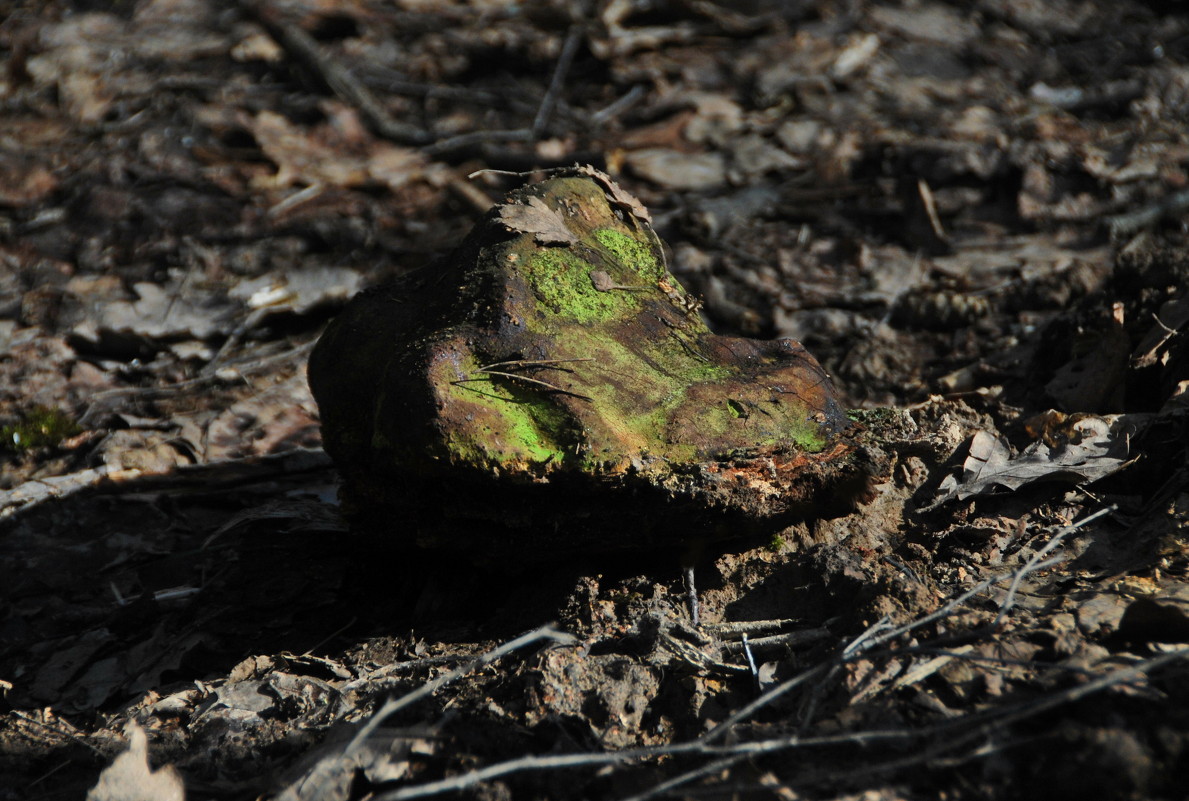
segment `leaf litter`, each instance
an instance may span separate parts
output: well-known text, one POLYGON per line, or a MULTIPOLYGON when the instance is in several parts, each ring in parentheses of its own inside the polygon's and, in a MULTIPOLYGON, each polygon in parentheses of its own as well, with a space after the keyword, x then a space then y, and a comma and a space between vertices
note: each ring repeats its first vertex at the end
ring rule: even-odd
POLYGON ((983 4, 976 16, 941 1, 901 7, 860 4, 844 19, 827 5, 608 4, 589 20, 568 4, 471 16, 463 6, 312 5, 265 27, 258 13, 191 0, 94 11, 56 2, 15 16, 0 31, 8 54, 0 238, 0 427, 15 425, 37 407, 59 409, 84 431, 24 452, 1 453, 0 644, 2 783, 22 797, 53 792, 83 796, 100 782, 136 720, 147 739, 109 782, 122 795, 152 767, 172 763, 193 798, 478 796, 691 797, 727 791, 769 795, 1019 798, 1053 786, 1068 796, 1178 798, 1185 780, 1185 579, 1189 555, 1185 398, 1184 132, 1175 111, 1184 92, 1185 19, 1138 4, 983 4), (822 361, 861 419, 893 443, 896 458, 863 515, 778 531, 765 549, 704 556, 696 571, 705 624, 692 630, 676 564, 602 564, 494 584, 455 565, 402 565, 346 538, 300 374, 318 327, 360 284, 376 284, 447 251, 512 181, 490 171, 465 189, 462 177, 483 167, 512 173, 579 162, 611 174, 653 211, 676 273, 720 331, 797 337, 822 361), (440 685, 434 681, 548 619, 580 639, 576 644, 526 647, 440 685), (364 94, 331 95, 316 74, 326 64, 345 66, 364 94), (417 698, 357 737, 387 698, 417 698), (740 636, 714 627, 760 622, 747 636, 759 676, 753 676, 740 636), (301 61, 286 27, 315 42, 321 59, 301 61), (400 142, 381 133, 385 117, 418 129, 400 142), (581 35, 568 63, 560 59, 571 28, 581 35), (692 188, 682 165, 700 165, 692 188))

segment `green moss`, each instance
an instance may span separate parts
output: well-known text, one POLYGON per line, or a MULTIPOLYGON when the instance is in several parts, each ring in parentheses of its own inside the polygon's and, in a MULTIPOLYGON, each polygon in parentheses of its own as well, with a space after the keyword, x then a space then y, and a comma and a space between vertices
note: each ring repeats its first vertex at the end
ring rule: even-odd
POLYGON ((749 448, 765 448, 793 444, 800 450, 810 453, 821 452, 827 444, 819 425, 807 417, 800 419, 796 418, 796 408, 775 408, 770 414, 764 412, 761 405, 753 410, 749 405, 729 397, 720 403, 705 404, 695 424, 690 427, 701 437, 709 441, 731 440, 738 443, 737 447, 745 450, 749 448))
POLYGON ((605 454, 622 455, 625 443, 638 451, 663 450, 656 454, 671 458, 691 458, 695 449, 682 447, 689 443, 665 436, 675 410, 686 401, 688 388, 721 370, 711 369, 668 340, 630 344, 624 342, 622 333, 610 328, 605 330, 569 329, 565 334, 583 338, 574 350, 592 361, 577 368, 583 371, 583 392, 590 395, 593 408, 598 410, 602 421, 601 429, 608 437, 607 441, 591 440, 589 459, 595 463, 605 454))
POLYGON ((21 452, 37 448, 55 446, 64 439, 81 432, 81 428, 76 421, 58 409, 42 406, 35 406, 22 413, 20 422, 0 428, 0 443, 12 451, 21 452))
POLYGON ((774 532, 769 542, 766 547, 771 553, 778 554, 784 551, 788 543, 782 532, 774 532))
MULTIPOLYGON (((799 416, 788 411, 783 412, 782 416, 786 421, 788 428, 777 433, 776 437, 766 444, 772 444, 792 442, 799 449, 808 453, 817 453, 823 451, 828 443, 820 423, 813 418, 811 410, 801 407, 794 407, 799 409, 799 416)), ((753 419, 759 417, 764 415, 753 415, 753 419)))
POLYGON ((600 323, 616 319, 623 319, 639 311, 640 305, 636 287, 650 287, 664 275, 649 245, 612 228, 599 228, 577 246, 539 248, 529 255, 525 273, 538 299, 555 314, 583 324, 600 323), (605 270, 613 281, 633 289, 598 290, 592 282, 591 271, 600 268, 605 270))
POLYGON ((467 415, 471 421, 468 425, 456 427, 446 443, 448 458, 452 461, 498 469, 513 465, 524 466, 535 472, 552 469, 575 457, 576 437, 569 418, 541 394, 516 385, 514 379, 477 372, 478 364, 470 365, 472 380, 443 382, 442 387, 448 394, 457 413, 467 415))
POLYGON ((542 248, 531 256, 526 274, 536 295, 554 314, 566 317, 583 324, 602 322, 618 317, 634 310, 635 305, 630 297, 623 297, 621 293, 598 291, 591 282, 588 265, 567 248, 542 248))
POLYGON ((655 281, 663 277, 663 273, 650 247, 637 239, 612 229, 605 228, 594 231, 593 235, 596 241, 607 251, 614 256, 616 261, 628 271, 629 276, 637 276, 641 279, 655 281))

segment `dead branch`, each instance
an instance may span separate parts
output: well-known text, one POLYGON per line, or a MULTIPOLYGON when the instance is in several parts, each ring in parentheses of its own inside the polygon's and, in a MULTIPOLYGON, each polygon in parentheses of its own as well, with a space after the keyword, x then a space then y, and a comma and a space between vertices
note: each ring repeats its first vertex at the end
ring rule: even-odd
MULTIPOLYGON (((828 628, 823 626, 815 628, 767 636, 748 640, 750 647, 757 651, 798 648, 812 642, 817 642, 828 638, 832 635, 828 628)), ((724 651, 731 654, 744 652, 743 643, 739 642, 729 642, 724 644, 724 651)), ((742 636, 748 637, 745 631, 742 636)))
POLYGON ((427 144, 433 139, 428 133, 408 124, 393 119, 376 96, 343 65, 323 52, 317 42, 300 27, 284 21, 279 12, 264 0, 240 0, 241 8, 260 23, 274 40, 297 62, 345 102, 359 110, 365 121, 376 134, 399 144, 411 146, 427 144))
POLYGON ((125 469, 106 466, 88 469, 65 475, 27 481, 10 490, 0 492, 0 521, 12 518, 50 500, 63 498, 88 489, 107 493, 140 492, 177 487, 199 487, 212 492, 220 492, 231 486, 240 486, 247 482, 268 480, 278 476, 326 469, 331 465, 330 458, 320 449, 300 448, 278 454, 221 460, 198 464, 180 466, 167 473, 147 473, 138 469, 125 469))
POLYGON ((570 29, 562 46, 555 69, 548 87, 535 117, 532 127, 533 138, 539 137, 543 132, 556 105, 571 65, 581 42, 584 37, 584 31, 581 26, 574 25, 570 29))
POLYGON ((534 140, 533 132, 528 129, 477 131, 445 138, 424 147, 423 152, 432 157, 442 156, 470 149, 480 145, 501 142, 530 142, 534 140))
POLYGON ((703 778, 729 769, 748 758, 747 755, 734 755, 705 763, 695 768, 672 777, 640 793, 620 800, 623 801, 641 801, 666 795, 673 790, 703 778))
POLYGON ((519 374, 493 370, 481 370, 484 377, 474 377, 455 380, 453 384, 461 384, 469 382, 484 380, 486 376, 497 376, 520 381, 544 387, 552 391, 590 401, 591 397, 570 391, 546 381, 519 374))

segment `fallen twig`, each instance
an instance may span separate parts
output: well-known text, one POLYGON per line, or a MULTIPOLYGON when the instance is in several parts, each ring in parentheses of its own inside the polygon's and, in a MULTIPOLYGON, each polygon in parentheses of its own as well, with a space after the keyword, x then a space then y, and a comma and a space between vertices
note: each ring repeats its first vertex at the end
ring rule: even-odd
POLYGON ((1012 582, 995 618, 989 626, 992 631, 998 629, 1003 619, 1013 606, 1021 581, 1029 574, 1061 560, 1044 560, 1045 556, 1053 551, 1068 534, 1116 510, 1116 506, 1112 505, 1097 511, 1077 522, 1065 527, 1056 533, 1045 546, 1035 553, 1012 577, 1012 582))
MULTIPOLYGON (((940 741, 907 757, 881 762, 865 759, 865 772, 878 772, 923 763, 1011 725, 1112 687, 1132 682, 1176 661, 1189 658, 1189 648, 1184 648, 1102 675, 1087 683, 1005 709, 991 710, 916 729, 867 730, 814 737, 790 736, 715 746, 708 736, 675 745, 625 749, 617 752, 521 757, 448 778, 400 788, 376 795, 376 801, 402 801, 460 792, 490 780, 517 773, 585 767, 599 767, 643 760, 689 755, 721 757, 715 764, 720 770, 742 760, 803 748, 845 745, 869 746, 878 742, 913 743, 940 737, 940 741), (980 720, 985 722, 969 731, 954 733, 980 720)), ((711 774, 706 764, 624 801, 639 801, 656 796, 659 788, 670 789, 711 774)))
POLYGON ((354 754, 383 722, 394 713, 416 703, 456 680, 521 648, 546 640, 564 644, 574 643, 575 638, 551 626, 543 626, 506 643, 484 654, 401 697, 387 701, 356 734, 345 750, 346 755, 354 754))
POLYGON ((575 25, 570 28, 562 47, 552 78, 535 117, 532 127, 532 133, 535 138, 540 136, 543 132, 555 107, 571 65, 584 35, 583 27, 575 25))
POLYGON ((515 130, 503 130, 477 131, 458 135, 442 139, 424 147, 423 152, 432 157, 445 155, 469 149, 479 145, 497 142, 531 142, 535 138, 532 131, 528 129, 519 129, 515 130))
POLYGON ((171 487, 199 486, 211 492, 222 492, 229 486, 240 486, 247 482, 261 481, 283 475, 328 469, 331 464, 330 458, 320 449, 295 449, 284 453, 222 460, 179 466, 165 473, 148 473, 138 469, 125 469, 106 466, 88 469, 65 475, 27 481, 10 490, 0 492, 0 521, 8 520, 50 500, 65 498, 83 490, 92 490, 114 493, 159 490, 171 487))
POLYGON ((475 373, 482 374, 481 377, 469 377, 451 382, 457 384, 483 380, 487 376, 497 376, 521 381, 541 386, 556 392, 589 401, 593 400, 591 397, 571 391, 547 381, 518 373, 509 372, 515 368, 532 368, 560 370, 564 372, 573 372, 567 368, 559 366, 568 363, 592 361, 592 358, 571 358, 573 359, 510 360, 491 363, 475 369, 475 373))
MULTIPOLYGON (((832 635, 828 628, 823 626, 811 629, 807 629, 766 636, 748 640, 749 647, 755 651, 797 648, 811 642, 817 642, 828 638, 832 635)), ((731 654, 741 653, 745 651, 742 642, 726 642, 723 647, 724 652, 731 654)), ((742 637, 749 637, 745 631, 742 637)))
POLYGON ((316 41, 300 27, 284 21, 276 9, 261 0, 240 0, 241 7, 261 24, 272 38, 296 61, 312 73, 342 100, 359 110, 364 120, 376 134, 396 143, 410 146, 423 145, 432 141, 433 137, 428 133, 412 125, 394 120, 377 97, 342 64, 324 53, 316 41))
POLYGON ((1115 507, 1107 507, 1063 529, 1030 560, 1010 574, 990 577, 964 592, 933 612, 898 626, 891 626, 886 618, 875 623, 848 644, 834 657, 775 686, 738 710, 717 726, 702 736, 701 740, 709 742, 722 738, 736 725, 789 692, 845 663, 853 661, 862 655, 868 658, 899 655, 899 651, 875 652, 876 648, 922 627, 950 616, 972 598, 1007 578, 1011 579, 1011 588, 994 621, 978 631, 984 633, 994 631, 1010 609, 1020 582, 1029 574, 1047 564, 1043 559, 1067 534, 1112 511, 1115 507))

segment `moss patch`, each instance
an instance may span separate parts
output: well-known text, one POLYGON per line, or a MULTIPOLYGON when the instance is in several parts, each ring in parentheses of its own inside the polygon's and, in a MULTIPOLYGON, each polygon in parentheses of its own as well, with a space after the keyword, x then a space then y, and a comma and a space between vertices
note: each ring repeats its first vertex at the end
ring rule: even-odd
POLYGON ((537 298, 554 315, 587 325, 606 321, 630 312, 631 308, 624 308, 625 300, 610 292, 601 292, 595 288, 590 278, 589 265, 580 259, 569 248, 546 248, 538 251, 530 257, 526 275, 537 298))
POLYGON ((628 277, 635 277, 639 280, 657 281, 663 277, 663 271, 658 264, 651 247, 629 236, 610 228, 595 230, 593 236, 606 252, 612 255, 617 263, 624 268, 628 277))
POLYGON ((467 424, 450 426, 443 441, 447 458, 452 462, 501 471, 525 471, 532 474, 541 474, 561 467, 576 456, 577 444, 570 419, 543 394, 518 385, 516 379, 479 372, 481 367, 472 357, 464 361, 460 377, 442 376, 440 384, 452 418, 461 417, 467 424))
POLYGON ((43 406, 35 406, 22 413, 20 422, 0 428, 0 445, 12 451, 21 452, 37 448, 55 446, 64 439, 77 434, 82 430, 76 421, 60 410, 43 406))

